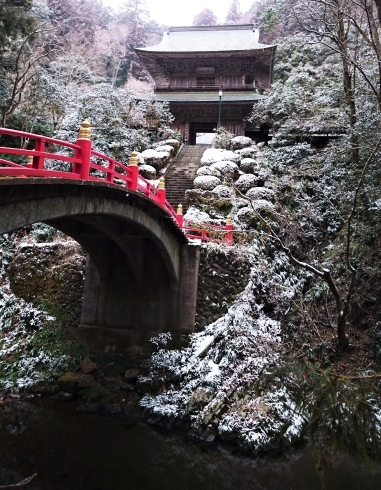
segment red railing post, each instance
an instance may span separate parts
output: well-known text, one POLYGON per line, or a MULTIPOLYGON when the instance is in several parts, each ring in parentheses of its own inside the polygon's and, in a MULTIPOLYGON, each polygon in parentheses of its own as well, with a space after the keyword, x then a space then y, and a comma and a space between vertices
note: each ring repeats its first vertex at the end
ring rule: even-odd
POLYGON ((179 204, 177 208, 176 217, 177 222, 180 229, 183 229, 183 209, 182 204, 179 204))
MULTIPOLYGON (((32 168, 42 170, 44 167, 45 156, 34 156, 33 159, 32 168)), ((42 140, 36 140, 35 147, 34 151, 44 152, 45 150, 45 141, 41 139, 42 140)))
POLYGON ((230 215, 228 215, 226 221, 225 229, 226 231, 225 242, 228 246, 232 246, 233 244, 233 227, 232 220, 230 215))
POLYGON ((165 206, 166 196, 165 184, 165 180, 162 176, 159 180, 158 188, 157 193, 158 203, 163 207, 165 206))
POLYGON ((136 151, 133 151, 129 160, 128 171, 129 169, 129 176, 131 180, 130 184, 127 180, 126 184, 127 188, 133 191, 137 191, 138 187, 138 177, 139 173, 138 160, 138 155, 136 151))
POLYGON ((114 182, 114 175, 115 165, 115 161, 113 161, 109 163, 109 170, 106 177, 107 182, 112 183, 114 182))
POLYGON ((81 148, 75 156, 81 158, 81 163, 76 163, 74 166, 74 172, 79 174, 81 180, 87 180, 89 176, 90 172, 90 168, 91 150, 92 146, 91 137, 90 123, 87 121, 82 121, 81 126, 76 144, 81 148))

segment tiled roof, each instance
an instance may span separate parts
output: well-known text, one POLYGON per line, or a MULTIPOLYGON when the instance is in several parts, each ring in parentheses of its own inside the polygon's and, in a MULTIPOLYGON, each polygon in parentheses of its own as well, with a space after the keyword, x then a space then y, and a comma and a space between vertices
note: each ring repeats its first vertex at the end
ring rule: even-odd
MULTIPOLYGON (((219 102, 218 89, 214 92, 164 92, 156 92, 154 95, 155 99, 159 101, 176 102, 219 102)), ((247 101, 250 102, 259 100, 266 97, 255 92, 243 91, 224 91, 222 97, 222 102, 236 102, 238 101, 243 102, 247 101)))
POLYGON ((235 26, 216 26, 194 27, 172 27, 164 34, 160 43, 153 46, 142 48, 138 48, 137 51, 146 52, 169 53, 192 52, 243 51, 270 48, 273 46, 258 43, 258 29, 253 29, 253 25, 239 25, 235 26))

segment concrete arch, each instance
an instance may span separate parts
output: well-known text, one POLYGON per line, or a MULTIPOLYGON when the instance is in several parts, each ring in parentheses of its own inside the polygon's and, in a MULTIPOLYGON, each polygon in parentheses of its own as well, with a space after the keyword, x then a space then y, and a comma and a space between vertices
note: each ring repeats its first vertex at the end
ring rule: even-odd
POLYGON ((0 179, 0 234, 37 222, 44 222, 63 231, 81 244, 88 254, 81 324, 85 339, 102 346, 112 344, 139 345, 155 332, 172 331, 188 332, 193 330, 196 300, 199 252, 198 247, 189 246, 185 237, 174 221, 164 210, 142 195, 106 183, 48 179, 17 178, 13 179, 0 179))
MULTIPOLYGON (((15 229, 38 222, 54 222, 58 226, 58 220, 72 218, 77 222, 89 222, 88 218, 92 217, 93 226, 106 234, 113 235, 113 239, 121 244, 120 236, 124 230, 128 234, 128 228, 132 223, 135 228, 135 236, 147 236, 154 242, 160 251, 167 268, 168 273, 172 280, 178 281, 180 268, 178 251, 180 245, 186 242, 185 237, 162 209, 150 200, 137 193, 132 193, 108 184, 78 181, 72 181, 64 179, 5 179, 0 181, 1 194, 0 199, 0 234, 9 232, 15 229), (113 227, 107 222, 113 219, 113 227), (120 230, 116 230, 116 219, 120 230)), ((70 227, 66 230, 71 237, 70 227)))

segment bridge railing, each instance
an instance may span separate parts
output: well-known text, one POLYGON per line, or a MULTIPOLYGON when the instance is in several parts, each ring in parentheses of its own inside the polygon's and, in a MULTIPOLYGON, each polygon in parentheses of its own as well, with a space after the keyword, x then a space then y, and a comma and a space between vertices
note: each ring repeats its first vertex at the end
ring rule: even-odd
POLYGON ((225 227, 193 223, 183 220, 182 209, 181 205, 175 210, 166 198, 165 182, 162 176, 157 187, 139 175, 138 155, 133 151, 128 165, 92 149, 90 125, 89 121, 84 121, 81 126, 77 140, 75 144, 40 135, 0 127, 0 134, 16 137, 28 142, 34 141, 34 149, 7 147, 0 147, 0 155, 14 155, 27 158, 27 162, 23 164, 14 162, 0 157, 0 177, 36 177, 72 179, 107 182, 114 185, 121 186, 129 190, 139 192, 158 204, 170 215, 189 239, 225 243, 229 245, 233 245, 233 236, 231 220, 229 216, 225 227), (67 164, 67 170, 54 170, 49 164, 53 161, 59 161, 67 164), (71 156, 56 152, 57 147, 70 152, 71 156))
POLYGON ((225 226, 221 226, 204 223, 193 222, 189 220, 185 220, 183 217, 182 205, 180 204, 177 209, 177 219, 179 226, 184 232, 188 239, 199 240, 203 242, 211 242, 225 244, 232 247, 234 241, 233 236, 233 226, 231 217, 229 214, 227 217, 225 226))

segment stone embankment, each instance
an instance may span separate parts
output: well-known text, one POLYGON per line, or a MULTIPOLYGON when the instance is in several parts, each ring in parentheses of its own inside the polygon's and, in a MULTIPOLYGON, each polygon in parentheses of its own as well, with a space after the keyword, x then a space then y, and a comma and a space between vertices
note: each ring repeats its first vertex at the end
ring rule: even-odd
MULTIPOLYGON (((79 324, 81 310, 86 257, 80 245, 73 241, 68 240, 50 243, 23 243, 18 246, 8 271, 10 285, 12 292, 21 298, 36 305, 42 305, 51 313, 56 313, 73 327, 79 324)), ((237 294, 245 288, 249 277, 250 267, 248 258, 234 248, 220 247, 211 245, 202 247, 200 265, 196 317, 196 330, 200 330, 209 323, 216 320, 225 314, 237 294)))
POLYGON ((10 287, 14 294, 28 302, 41 306, 51 314, 56 314, 71 326, 79 325, 81 312, 86 260, 85 253, 77 242, 70 240, 63 240, 50 243, 22 243, 18 246, 8 271, 10 287))
POLYGON ((210 323, 221 317, 227 312, 228 308, 233 302, 236 295, 243 291, 248 281, 250 274, 250 265, 248 257, 235 248, 223 247, 210 245, 202 247, 201 251, 200 260, 199 278, 196 315, 196 330, 200 330, 210 323))

